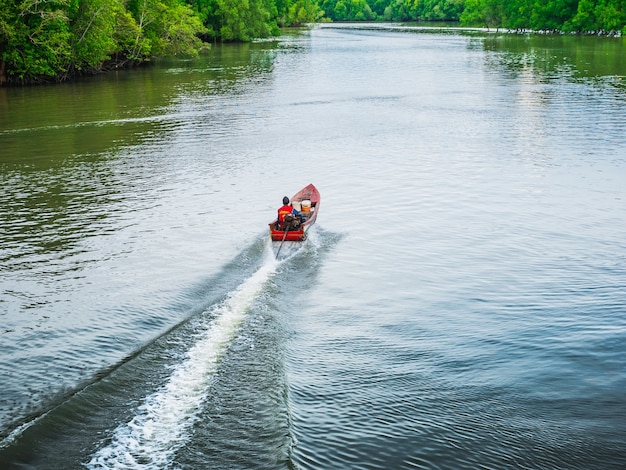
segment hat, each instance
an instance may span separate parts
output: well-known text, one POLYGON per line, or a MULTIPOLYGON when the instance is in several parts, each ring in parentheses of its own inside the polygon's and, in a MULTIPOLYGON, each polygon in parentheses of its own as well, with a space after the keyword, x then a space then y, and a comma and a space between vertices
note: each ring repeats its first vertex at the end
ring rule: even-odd
POLYGON ((289 204, 289 199, 286 195, 284 198, 283 196, 283 204, 285 205, 289 204))

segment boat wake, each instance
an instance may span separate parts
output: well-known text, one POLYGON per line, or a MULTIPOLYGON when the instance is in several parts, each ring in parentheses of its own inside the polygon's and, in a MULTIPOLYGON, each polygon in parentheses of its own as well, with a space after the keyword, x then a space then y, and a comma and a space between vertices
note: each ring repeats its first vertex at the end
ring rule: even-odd
POLYGON ((106 445, 98 450, 84 466, 89 469, 158 469, 169 468, 177 451, 187 443, 191 436, 194 423, 198 420, 203 402, 207 399, 212 382, 222 357, 245 317, 248 310, 280 263, 269 252, 266 261, 261 268, 234 291, 222 302, 214 307, 205 327, 197 333, 197 340, 182 362, 175 367, 167 383, 159 390, 145 398, 136 415, 128 422, 117 427, 106 445))
POLYGON ((285 242, 273 241, 272 244, 272 248, 274 255, 277 260, 282 261, 295 255, 302 247, 304 242, 298 241, 283 241, 285 242))

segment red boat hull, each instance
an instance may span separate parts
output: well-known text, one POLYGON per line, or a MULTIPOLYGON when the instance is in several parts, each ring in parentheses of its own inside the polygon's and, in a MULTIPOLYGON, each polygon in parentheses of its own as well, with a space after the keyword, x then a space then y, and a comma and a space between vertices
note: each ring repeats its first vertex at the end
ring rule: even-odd
POLYGON ((270 236, 272 241, 305 241, 308 229, 314 224, 320 207, 320 195, 318 190, 313 184, 309 184, 296 193, 291 199, 292 203, 307 200, 311 202, 310 213, 301 212, 305 219, 298 230, 291 230, 285 231, 279 228, 277 218, 269 223, 270 236))

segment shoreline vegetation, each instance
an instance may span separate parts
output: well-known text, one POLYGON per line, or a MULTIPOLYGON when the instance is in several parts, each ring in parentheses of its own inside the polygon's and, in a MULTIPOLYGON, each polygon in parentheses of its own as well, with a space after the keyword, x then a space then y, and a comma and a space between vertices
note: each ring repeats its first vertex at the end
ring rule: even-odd
POLYGON ((456 22, 459 26, 486 28, 516 33, 571 34, 591 34, 603 36, 626 36, 626 5, 623 0, 250 0, 243 2, 236 0, 0 0, 0 86, 25 85, 60 82, 76 77, 147 64, 160 57, 193 57, 217 42, 246 42, 280 35, 281 28, 325 22, 456 22))

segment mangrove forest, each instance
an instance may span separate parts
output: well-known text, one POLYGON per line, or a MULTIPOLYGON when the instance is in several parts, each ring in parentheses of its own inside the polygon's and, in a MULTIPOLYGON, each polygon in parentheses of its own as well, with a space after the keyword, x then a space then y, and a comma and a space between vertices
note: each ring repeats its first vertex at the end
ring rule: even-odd
POLYGON ((73 76, 96 73, 117 68, 143 64, 160 57, 194 56, 214 42, 247 41, 279 35, 281 28, 325 21, 372 21, 403 22, 426 21, 453 21, 465 26, 570 33, 587 33, 614 35, 626 34, 626 0, 239 0, 0 0, 0 85, 14 85, 61 81, 73 76))

